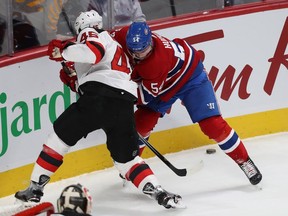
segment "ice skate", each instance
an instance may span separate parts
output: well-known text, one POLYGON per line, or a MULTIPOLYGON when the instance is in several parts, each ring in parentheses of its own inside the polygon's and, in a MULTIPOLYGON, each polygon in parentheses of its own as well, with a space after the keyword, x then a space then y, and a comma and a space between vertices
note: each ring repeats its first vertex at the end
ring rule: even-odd
POLYGON ((24 202, 40 202, 41 198, 43 195, 43 191, 44 187, 48 182, 50 179, 49 177, 45 175, 41 175, 39 179, 39 183, 37 183, 33 181, 31 181, 29 186, 27 189, 20 191, 16 192, 14 196, 18 199, 24 202))
POLYGON ((245 162, 241 164, 239 164, 239 166, 243 171, 248 178, 250 182, 252 185, 256 185, 261 182, 262 178, 262 175, 251 159, 248 156, 248 160, 245 162))
POLYGON ((160 186, 154 187, 151 183, 147 183, 144 187, 143 189, 143 193, 147 195, 156 200, 157 200, 158 204, 163 206, 168 209, 173 208, 186 208, 186 207, 182 202, 182 197, 179 195, 171 193, 166 191, 160 186))

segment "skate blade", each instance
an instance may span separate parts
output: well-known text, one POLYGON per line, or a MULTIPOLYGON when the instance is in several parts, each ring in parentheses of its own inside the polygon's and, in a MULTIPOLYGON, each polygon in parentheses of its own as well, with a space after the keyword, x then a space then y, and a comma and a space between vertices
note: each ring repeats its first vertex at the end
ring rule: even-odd
POLYGON ((24 207, 31 207, 35 205, 37 205, 37 203, 32 201, 25 201, 15 198, 14 204, 17 205, 19 205, 20 207, 20 205, 24 207))
POLYGON ((260 191, 263 190, 263 182, 262 181, 260 182, 256 185, 252 185, 255 189, 256 190, 260 191))
POLYGON ((167 204, 171 206, 172 209, 185 209, 188 207, 181 201, 183 200, 179 200, 176 204, 173 200, 169 200, 167 204))

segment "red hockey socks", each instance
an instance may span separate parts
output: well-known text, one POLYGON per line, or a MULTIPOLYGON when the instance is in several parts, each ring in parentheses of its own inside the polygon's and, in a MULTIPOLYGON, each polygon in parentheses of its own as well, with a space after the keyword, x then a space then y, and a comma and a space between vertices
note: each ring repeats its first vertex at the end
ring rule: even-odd
POLYGON ((214 139, 218 144, 221 149, 231 158, 237 163, 239 164, 244 162, 248 160, 248 154, 244 145, 237 134, 227 123, 221 116, 215 116, 206 119, 199 122, 199 124, 203 133, 207 135, 210 139, 214 139))

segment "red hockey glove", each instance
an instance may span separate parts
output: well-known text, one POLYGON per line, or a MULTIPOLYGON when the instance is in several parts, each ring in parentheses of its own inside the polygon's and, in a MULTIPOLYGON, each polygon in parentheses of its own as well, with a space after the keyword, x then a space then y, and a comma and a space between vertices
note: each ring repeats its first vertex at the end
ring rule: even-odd
POLYGON ((65 73, 71 77, 72 76, 76 75, 76 71, 74 66, 74 62, 68 61, 70 62, 66 61, 68 62, 61 62, 61 64, 65 73))
POLYGON ((70 88, 73 92, 77 92, 76 88, 77 76, 74 67, 74 63, 72 62, 68 62, 63 64, 63 69, 60 70, 60 78, 62 82, 70 88))
POLYGON ((64 72, 64 69, 61 69, 60 72, 60 78, 62 82, 70 88, 73 92, 77 92, 76 87, 77 76, 76 75, 70 76, 64 72))
POLYGON ((64 45, 63 47, 62 41, 54 39, 55 40, 50 41, 48 45, 48 53, 49 59, 57 61, 62 61, 64 60, 61 54, 63 51, 64 45))
POLYGON ((65 48, 73 44, 75 44, 69 41, 64 41, 53 39, 55 40, 50 41, 48 45, 48 51, 47 53, 49 57, 49 59, 56 61, 63 61, 62 53, 65 48))

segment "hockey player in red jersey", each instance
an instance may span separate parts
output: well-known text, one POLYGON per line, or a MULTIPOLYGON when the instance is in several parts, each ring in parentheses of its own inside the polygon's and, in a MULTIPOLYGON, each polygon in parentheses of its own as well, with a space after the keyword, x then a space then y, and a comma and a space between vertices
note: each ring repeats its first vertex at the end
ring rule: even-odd
POLYGON ((107 136, 107 146, 116 167, 123 176, 130 181, 142 192, 146 195, 156 200, 158 203, 166 208, 179 208, 184 207, 181 203, 181 196, 168 192, 162 188, 153 172, 138 154, 138 134, 135 128, 134 109, 134 103, 136 102, 137 86, 135 82, 131 81, 131 68, 128 59, 120 45, 111 37, 107 31, 102 30, 102 19, 97 12, 92 10, 87 12, 82 12, 75 22, 75 29, 77 33, 77 38, 75 43, 63 43, 58 40, 54 40, 49 43, 48 50, 48 54, 51 60, 58 61, 70 61, 75 63, 74 68, 70 64, 66 66, 72 73, 67 75, 61 70, 60 75, 62 80, 74 90, 78 91, 80 95, 79 99, 68 107, 57 119, 53 125, 54 131, 48 138, 34 166, 29 187, 22 191, 18 191, 14 196, 23 201, 30 201, 39 202, 43 194, 44 187, 50 179, 50 176, 56 172, 63 162, 63 157, 69 150, 73 146, 82 138, 91 132, 99 129, 103 129, 107 136), (78 82, 75 89, 75 83, 76 79, 78 82), (77 75, 77 79, 73 77, 77 75))
MULTIPOLYGON (((183 39, 178 39, 170 40, 152 32, 146 22, 134 22, 130 26, 111 32, 111 35, 120 43, 130 59, 131 64, 133 68, 132 79, 138 83, 138 108, 135 114, 137 131, 147 140, 151 132, 157 123, 159 118, 164 116, 169 111, 176 100, 180 99, 188 112, 192 121, 198 123, 203 133, 211 139, 215 140, 223 151, 238 164, 248 178, 251 184, 256 185, 261 181, 262 175, 249 156, 243 143, 237 134, 222 117, 218 106, 213 87, 208 77, 197 51, 183 39)), ((145 145, 140 143, 142 151, 145 145)))

